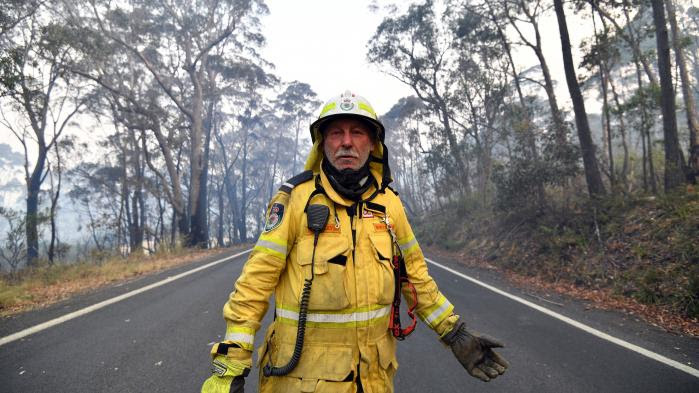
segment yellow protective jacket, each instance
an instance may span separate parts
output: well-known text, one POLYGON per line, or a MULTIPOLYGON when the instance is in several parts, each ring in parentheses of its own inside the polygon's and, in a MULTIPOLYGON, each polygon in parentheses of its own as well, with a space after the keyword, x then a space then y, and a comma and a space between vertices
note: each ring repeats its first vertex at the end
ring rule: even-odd
MULTIPOLYGON (((265 230, 260 236, 223 310, 227 326, 225 342, 236 344, 245 352, 252 351, 254 337, 267 310, 270 296, 274 293, 275 317, 258 352, 258 366, 262 369, 267 363, 280 368, 290 360, 296 340, 300 298, 305 278, 310 278, 314 236, 308 228, 304 209, 308 203, 327 205, 331 211, 328 224, 320 235, 315 252, 314 272, 302 356, 296 368, 289 375, 278 377, 264 377, 260 371, 260 392, 355 392, 358 375, 365 393, 393 392, 393 377, 398 365, 396 359, 396 340, 388 329, 391 306, 394 294, 394 275, 390 261, 392 254, 392 243, 385 221, 387 215, 404 256, 407 273, 417 292, 417 315, 440 336, 450 331, 458 319, 451 304, 439 291, 433 279, 429 276, 423 255, 410 226, 399 198, 389 187, 377 193, 373 186, 362 197, 376 196, 368 203, 355 203, 344 198, 335 191, 320 168, 320 157, 317 143, 306 165, 307 171, 284 184, 269 205, 265 230)), ((379 189, 384 181, 382 162, 371 162, 370 167, 379 189)), ((381 157, 385 147, 381 144, 371 154, 381 157)), ((240 360, 241 353, 228 354, 240 360)))

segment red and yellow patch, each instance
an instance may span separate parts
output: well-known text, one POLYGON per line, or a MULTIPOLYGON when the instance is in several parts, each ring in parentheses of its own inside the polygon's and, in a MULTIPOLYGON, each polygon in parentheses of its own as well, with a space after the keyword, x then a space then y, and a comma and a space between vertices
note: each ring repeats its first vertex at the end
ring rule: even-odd
MULTIPOLYGON (((327 223, 325 229, 320 233, 341 233, 341 228, 335 226, 335 224, 327 223)), ((307 229, 307 233, 309 234, 313 234, 313 232, 309 229, 307 229)))
MULTIPOLYGON (((377 223, 373 223, 375 231, 387 231, 387 228, 385 223, 381 222, 377 223)), ((390 224, 391 229, 393 230, 394 228, 394 224, 390 224)))

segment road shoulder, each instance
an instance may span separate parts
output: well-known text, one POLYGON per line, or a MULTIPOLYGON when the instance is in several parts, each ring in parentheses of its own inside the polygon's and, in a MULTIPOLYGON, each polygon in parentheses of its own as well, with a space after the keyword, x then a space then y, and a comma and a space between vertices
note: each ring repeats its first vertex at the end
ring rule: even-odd
POLYGON ((594 303, 551 291, 546 291, 539 287, 524 287, 520 281, 516 283, 510 280, 501 272, 496 269, 479 266, 467 266, 455 256, 429 249, 424 252, 427 257, 469 276, 533 303, 618 338, 687 365, 694 368, 699 367, 699 338, 692 336, 671 332, 646 322, 636 315, 628 314, 615 310, 607 310, 597 307, 594 303))
POLYGON ((245 245, 214 250, 172 267, 157 271, 153 271, 139 276, 127 278, 84 291, 79 292, 69 295, 65 298, 53 303, 0 318, 0 337, 2 337, 75 311, 123 294, 206 264, 249 248, 245 245))

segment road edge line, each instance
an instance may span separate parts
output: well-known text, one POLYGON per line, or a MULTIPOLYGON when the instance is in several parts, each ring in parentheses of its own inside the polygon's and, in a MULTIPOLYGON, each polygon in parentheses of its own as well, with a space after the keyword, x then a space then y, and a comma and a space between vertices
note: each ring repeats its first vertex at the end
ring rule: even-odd
POLYGON ((427 258, 424 259, 428 262, 432 264, 482 287, 541 312, 595 336, 635 352, 666 365, 687 373, 695 377, 699 378, 699 370, 659 354, 605 333, 599 330, 529 301, 509 293, 471 277, 458 271, 427 258))
POLYGON ((139 294, 158 287, 200 271, 243 255, 252 251, 252 248, 233 255, 211 262, 207 264, 164 279, 162 280, 97 303, 50 320, 9 335, 4 337, 0 338, 0 346, 4 345, 70 320, 84 315, 139 294))

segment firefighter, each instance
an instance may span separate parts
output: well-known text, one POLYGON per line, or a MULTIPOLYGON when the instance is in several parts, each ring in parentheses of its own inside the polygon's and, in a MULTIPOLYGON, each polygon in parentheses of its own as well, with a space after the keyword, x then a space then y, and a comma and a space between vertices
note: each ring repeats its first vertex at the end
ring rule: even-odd
POLYGON ((269 204, 264 228, 223 310, 227 327, 224 341, 212 346, 213 375, 204 382, 202 393, 243 392, 244 379, 252 367, 253 339, 267 310, 270 297, 274 293, 274 318, 258 350, 259 392, 393 392, 393 377, 397 369, 396 342, 411 332, 414 325, 402 326, 398 315, 401 291, 410 309, 448 345, 469 374, 486 382, 502 374, 509 364, 491 349, 503 346, 497 341, 469 332, 428 273, 423 255, 409 224, 399 197, 389 186, 391 180, 384 128, 368 101, 349 90, 325 103, 318 118, 310 127, 313 145, 303 172, 284 183, 269 204))

